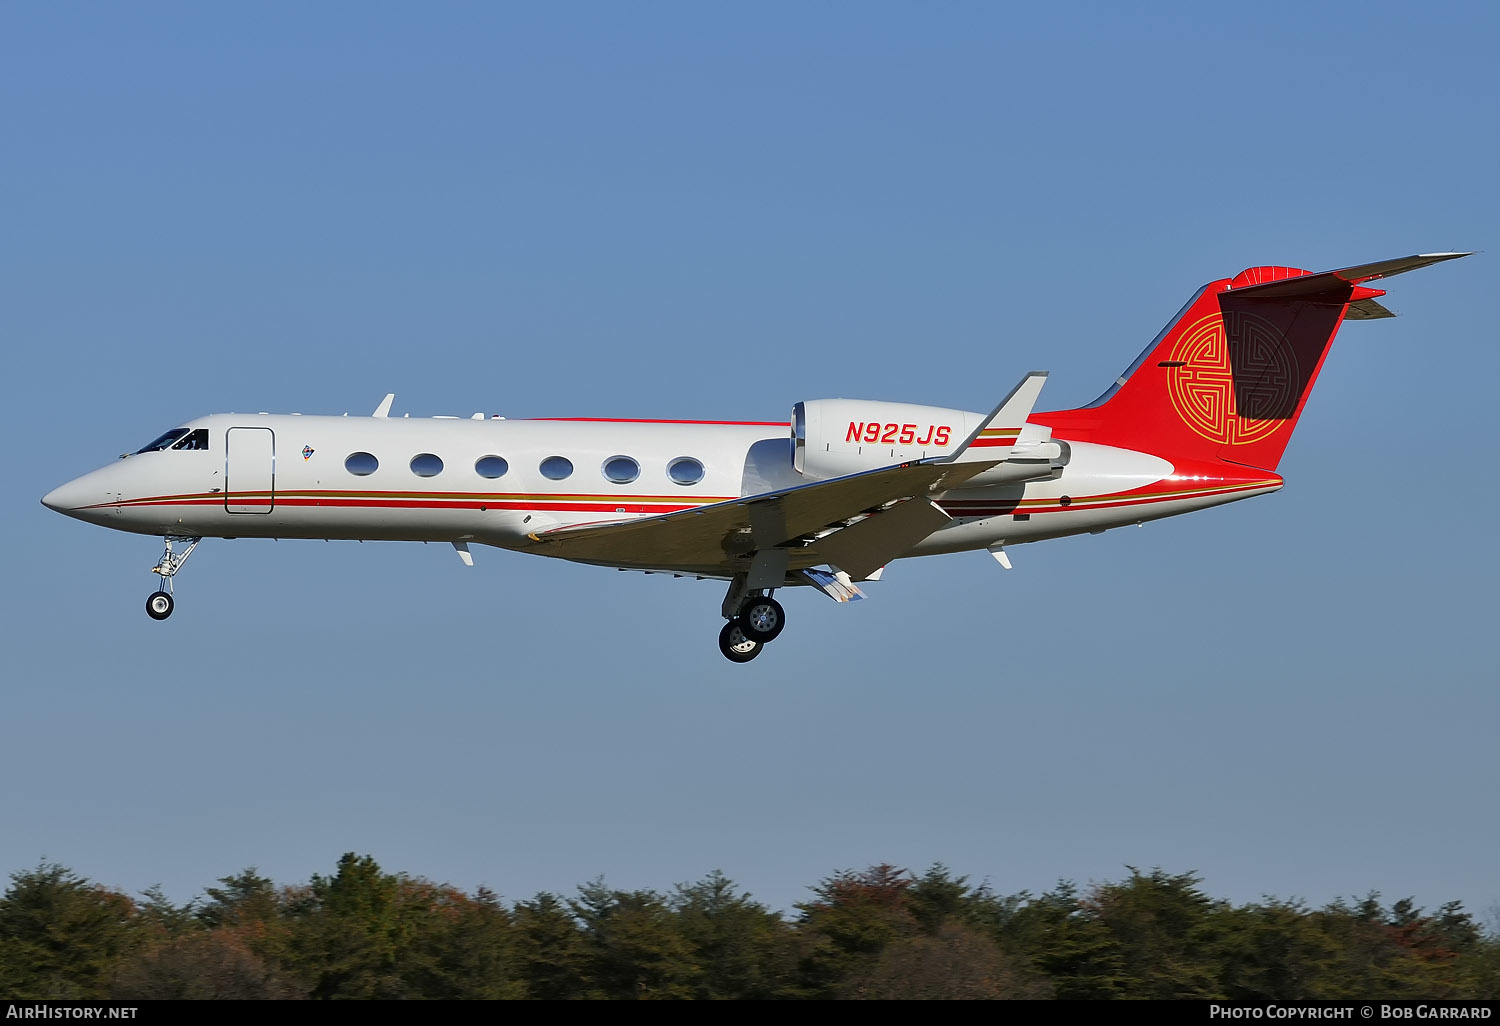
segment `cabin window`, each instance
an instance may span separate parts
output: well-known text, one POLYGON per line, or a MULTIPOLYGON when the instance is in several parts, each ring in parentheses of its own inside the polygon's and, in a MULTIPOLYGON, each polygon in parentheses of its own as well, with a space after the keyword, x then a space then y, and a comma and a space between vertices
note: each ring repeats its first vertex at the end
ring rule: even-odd
POLYGON ((615 456, 603 463, 602 472, 606 479, 613 483, 622 485, 631 483, 639 477, 640 467, 636 460, 627 456, 615 456))
POLYGON ((209 448, 208 439, 208 430, 199 428, 191 431, 173 446, 173 450, 190 451, 205 451, 209 448))
POLYGON ((184 436, 188 434, 190 429, 183 427, 170 430, 137 451, 137 454, 167 449, 184 436))
POLYGON ((358 476, 367 476, 374 473, 378 468, 378 461, 375 456, 367 452, 355 452, 347 457, 345 461, 345 468, 352 474, 358 476))
POLYGON ((415 455, 410 462, 410 467, 413 473, 420 477, 428 478, 437 476, 443 470, 443 462, 438 456, 428 453, 415 455))
POLYGON ((504 458, 493 455, 488 455, 476 460, 475 469, 479 476, 489 479, 495 479, 504 476, 508 470, 508 463, 504 458))
POLYGON ((705 468, 699 460, 691 457, 680 457, 670 462, 667 469, 668 475, 674 483, 685 486, 689 486, 699 483, 705 475, 705 468))
POLYGON ((550 480, 558 481, 568 478, 573 472, 574 468, 572 462, 563 456, 551 456, 541 461, 539 468, 543 476, 550 480))

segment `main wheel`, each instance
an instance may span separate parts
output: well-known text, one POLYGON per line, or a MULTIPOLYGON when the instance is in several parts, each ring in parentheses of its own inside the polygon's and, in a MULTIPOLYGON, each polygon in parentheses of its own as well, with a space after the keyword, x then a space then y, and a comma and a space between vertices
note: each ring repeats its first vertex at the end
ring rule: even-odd
POLYGON ((174 603, 172 596, 166 592, 159 591, 151 594, 146 601, 146 610, 149 616, 156 620, 165 620, 172 614, 174 603))
POLYGON ((737 621, 746 638, 764 644, 771 642, 780 634, 785 625, 785 614, 782 605, 770 597, 756 597, 747 600, 741 608, 737 621))
POLYGON ((731 662, 744 663, 754 659, 761 651, 761 644, 746 637, 737 621, 728 621, 719 634, 719 646, 722 652, 731 662))

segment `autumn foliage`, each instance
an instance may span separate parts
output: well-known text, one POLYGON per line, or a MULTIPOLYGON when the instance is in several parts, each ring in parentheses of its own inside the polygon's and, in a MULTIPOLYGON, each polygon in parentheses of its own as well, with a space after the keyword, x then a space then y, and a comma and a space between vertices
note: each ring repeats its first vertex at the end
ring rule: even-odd
POLYGON ((403 874, 388 874, 369 857, 347 854, 331 875, 281 887, 251 869, 226 877, 187 905, 175 905, 156 889, 135 898, 88 881, 53 863, 15 874, 0 903, 0 997, 16 999, 595 999, 664 1000, 1149 998, 1153 999, 1500 998, 1500 938, 1487 934, 1454 902, 1428 914, 1405 899, 1386 908, 1375 895, 1316 908, 1274 898, 1240 906, 1209 897, 1195 875, 1132 870, 1121 881, 1004 896, 935 865, 920 876, 890 865, 838 872, 819 882, 790 916, 770 910, 717 872, 666 892, 612 889, 602 879, 583 884, 571 898, 547 893, 512 903, 483 888, 472 893, 403 874))

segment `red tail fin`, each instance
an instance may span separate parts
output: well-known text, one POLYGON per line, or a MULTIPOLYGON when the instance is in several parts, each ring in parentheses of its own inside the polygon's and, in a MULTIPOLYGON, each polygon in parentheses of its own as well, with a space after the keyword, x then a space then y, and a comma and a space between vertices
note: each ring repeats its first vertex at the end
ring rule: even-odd
POLYGON ((1346 315, 1357 318, 1391 316, 1372 299, 1385 293, 1360 286, 1357 282, 1434 262, 1432 258, 1411 258, 1412 266, 1397 266, 1397 261, 1319 274, 1292 268, 1259 266, 1205 286, 1104 396, 1086 408, 1034 415, 1031 420, 1052 426, 1060 437, 1150 452, 1170 459, 1223 460, 1271 471, 1277 467, 1333 339, 1346 315))

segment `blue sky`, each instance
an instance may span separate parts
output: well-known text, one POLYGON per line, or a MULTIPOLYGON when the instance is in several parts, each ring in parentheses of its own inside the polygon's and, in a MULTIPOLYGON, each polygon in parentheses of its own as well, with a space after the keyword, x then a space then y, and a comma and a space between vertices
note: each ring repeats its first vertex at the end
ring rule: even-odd
POLYGON ((0 17, 0 291, 10 561, 0 755, 0 872, 51 859, 126 891, 159 884, 180 901, 245 865, 295 883, 357 850, 394 869, 521 899, 604 875, 613 886, 665 888, 719 869, 778 909, 834 870, 887 862, 920 870, 936 860, 1006 892, 1122 877, 1127 865, 1199 872, 1214 896, 1458 898, 1481 917, 1498 902, 1496 780, 1494 380, 1500 366, 1490 298, 1497 221, 1493 4, 1314 6, 895 4, 5 5, 0 17), (391 390, 396 413, 781 419, 797 400, 844 395, 987 410, 1028 369, 1051 370, 1041 407, 1071 407, 1097 396, 1199 284, 1265 262, 1318 269, 1447 248, 1492 251, 1392 280, 1394 319, 1343 331, 1282 464, 1282 493, 1144 528, 1015 549, 1011 574, 980 553, 897 563, 857 606, 787 595, 791 627, 757 662, 733 667, 715 648, 721 588, 479 550, 472 570, 439 546, 209 540, 179 578, 177 614, 161 625, 143 615, 159 543, 90 527, 44 510, 40 495, 193 415, 232 410, 368 413, 391 390))

